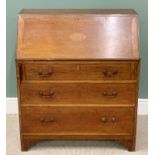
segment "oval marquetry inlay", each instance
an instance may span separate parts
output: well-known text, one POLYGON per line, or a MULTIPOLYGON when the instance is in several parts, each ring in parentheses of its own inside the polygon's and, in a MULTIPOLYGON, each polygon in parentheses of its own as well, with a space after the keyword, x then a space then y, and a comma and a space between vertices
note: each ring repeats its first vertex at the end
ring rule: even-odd
POLYGON ((73 41, 82 41, 86 39, 86 35, 82 33, 73 33, 70 35, 70 39, 73 41))

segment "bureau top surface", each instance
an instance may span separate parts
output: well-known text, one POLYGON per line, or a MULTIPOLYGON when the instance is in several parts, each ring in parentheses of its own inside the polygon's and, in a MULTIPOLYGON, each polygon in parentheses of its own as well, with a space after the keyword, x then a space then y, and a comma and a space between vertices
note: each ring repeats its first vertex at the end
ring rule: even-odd
POLYGON ((24 9, 18 14, 32 14, 30 15, 35 14, 33 15, 38 14, 53 14, 51 15, 56 14, 84 14, 82 15, 89 14, 109 14, 107 15, 112 14, 119 14, 123 15, 124 13, 124 15, 131 14, 138 14, 134 11, 136 10, 130 9, 24 9))
POLYGON ((108 59, 117 60, 139 59, 138 29, 138 24, 137 15, 134 10, 121 10, 103 9, 73 10, 43 10, 33 9, 31 10, 22 10, 19 15, 18 26, 17 59, 44 60, 82 60, 80 59, 89 60, 93 60, 95 59, 104 60, 108 59))

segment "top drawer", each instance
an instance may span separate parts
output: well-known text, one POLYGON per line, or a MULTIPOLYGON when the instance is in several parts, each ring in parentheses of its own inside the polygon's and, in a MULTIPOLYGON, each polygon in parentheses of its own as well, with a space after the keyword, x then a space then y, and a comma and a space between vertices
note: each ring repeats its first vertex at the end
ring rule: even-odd
POLYGON ((50 81, 59 80, 127 80, 131 79, 132 70, 131 68, 131 64, 129 63, 125 63, 119 62, 121 63, 115 62, 33 62, 35 63, 31 62, 29 63, 25 63, 24 67, 25 79, 28 80, 52 80, 50 81))

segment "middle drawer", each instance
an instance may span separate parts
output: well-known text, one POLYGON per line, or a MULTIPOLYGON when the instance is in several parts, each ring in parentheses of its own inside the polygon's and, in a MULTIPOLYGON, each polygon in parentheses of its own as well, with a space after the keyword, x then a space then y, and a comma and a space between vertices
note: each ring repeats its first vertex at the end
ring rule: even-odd
POLYGON ((120 84, 112 83, 108 84, 102 83, 23 83, 21 86, 21 104, 109 104, 135 104, 135 97, 136 84, 131 84, 118 83, 120 84), (31 98, 31 100, 28 99, 31 98))

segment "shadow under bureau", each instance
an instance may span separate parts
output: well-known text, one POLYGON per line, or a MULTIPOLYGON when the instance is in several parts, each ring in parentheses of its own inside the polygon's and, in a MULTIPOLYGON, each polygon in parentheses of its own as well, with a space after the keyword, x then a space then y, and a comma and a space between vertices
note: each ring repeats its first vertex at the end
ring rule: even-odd
POLYGON ((137 15, 134 10, 101 10, 22 10, 19 15, 18 30, 18 38, 16 58, 16 67, 19 109, 20 130, 21 144, 21 150, 27 150, 33 144, 38 141, 47 140, 116 140, 122 143, 130 150, 135 150, 136 132, 137 108, 140 63, 138 39, 138 24, 137 15))

